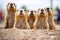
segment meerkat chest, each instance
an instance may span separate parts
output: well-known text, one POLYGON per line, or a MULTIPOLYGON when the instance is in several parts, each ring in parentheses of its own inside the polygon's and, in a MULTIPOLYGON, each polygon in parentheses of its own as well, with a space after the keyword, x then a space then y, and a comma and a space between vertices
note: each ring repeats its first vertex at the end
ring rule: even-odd
POLYGON ((11 25, 12 23, 13 25, 14 21, 15 14, 8 14, 7 19, 11 25))
POLYGON ((7 18, 10 20, 13 20, 15 16, 15 14, 8 14, 7 18))
POLYGON ((18 23, 23 24, 27 23, 26 22, 25 18, 20 18, 18 21, 18 23))
POLYGON ((17 20, 16 25, 17 23, 17 28, 26 28, 26 20, 23 18, 21 18, 17 20))
POLYGON ((32 24, 34 23, 35 19, 35 17, 29 17, 28 20, 29 23, 32 24))
POLYGON ((40 26, 40 23, 42 25, 43 23, 43 26, 46 22, 46 19, 44 17, 40 17, 40 19, 39 17, 37 22, 40 26))
POLYGON ((52 17, 50 16, 48 16, 48 22, 51 23, 52 23, 52 17))
POLYGON ((48 17, 48 22, 50 26, 52 26, 54 21, 53 21, 51 16, 48 17))

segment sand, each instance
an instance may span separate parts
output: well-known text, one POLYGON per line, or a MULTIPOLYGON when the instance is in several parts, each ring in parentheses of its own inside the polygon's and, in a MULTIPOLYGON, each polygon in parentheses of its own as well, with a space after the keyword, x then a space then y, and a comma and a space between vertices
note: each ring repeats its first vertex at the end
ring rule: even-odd
POLYGON ((38 30, 29 29, 31 30, 23 29, 12 28, 10 29, 0 29, 0 40, 60 40, 60 38, 58 34, 60 34, 60 31, 55 31, 57 32, 52 31, 48 31, 48 32, 45 30, 36 29, 38 30))

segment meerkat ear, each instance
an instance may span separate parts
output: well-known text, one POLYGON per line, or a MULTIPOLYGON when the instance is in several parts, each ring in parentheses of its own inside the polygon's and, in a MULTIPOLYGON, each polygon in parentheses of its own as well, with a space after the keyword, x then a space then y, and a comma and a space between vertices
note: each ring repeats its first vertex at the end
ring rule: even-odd
POLYGON ((46 11, 46 8, 43 9, 46 11))
POLYGON ((14 4, 15 6, 15 3, 14 4))
POLYGON ((16 8, 16 4, 14 2, 14 4, 16 8))
POLYGON ((40 8, 39 8, 38 11, 42 9, 40 8))
POLYGON ((11 2, 7 3, 6 7, 8 7, 8 6, 10 3, 11 2))
POLYGON ((39 8, 38 11, 40 10, 39 8))
POLYGON ((9 1, 8 6, 10 3, 9 1))
POLYGON ((7 7, 10 3, 10 2, 7 4, 7 7))

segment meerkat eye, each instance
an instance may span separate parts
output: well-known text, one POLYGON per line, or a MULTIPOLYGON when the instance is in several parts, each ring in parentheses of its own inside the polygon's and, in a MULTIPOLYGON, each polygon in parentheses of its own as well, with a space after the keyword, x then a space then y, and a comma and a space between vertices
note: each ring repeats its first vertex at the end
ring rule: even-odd
POLYGON ((29 13, 29 10, 28 11, 29 13))
POLYGON ((52 10, 52 8, 49 9, 52 10))
POLYGON ((25 9, 24 11, 26 11, 25 9))
POLYGON ((17 12, 19 10, 18 8, 17 12))
POLYGON ((48 11, 50 8, 47 8, 48 11))

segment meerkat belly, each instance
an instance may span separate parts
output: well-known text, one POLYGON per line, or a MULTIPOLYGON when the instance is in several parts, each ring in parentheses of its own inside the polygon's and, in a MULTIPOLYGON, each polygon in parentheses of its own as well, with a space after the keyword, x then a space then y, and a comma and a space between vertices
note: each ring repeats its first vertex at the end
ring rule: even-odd
POLYGON ((12 14, 8 15, 7 19, 8 23, 9 26, 13 26, 14 22, 14 19, 15 15, 10 15, 12 14))
POLYGON ((48 19, 49 26, 52 26, 53 25, 52 18, 50 16, 48 19))
POLYGON ((36 24, 38 29, 41 29, 41 20, 39 18, 36 24))
POLYGON ((30 18, 29 17, 28 22, 31 28, 33 28, 33 23, 34 25, 35 18, 30 18))
POLYGON ((46 19, 42 18, 41 22, 42 28, 42 29, 46 29, 46 19))
POLYGON ((37 24, 37 28, 41 29, 44 28, 45 28, 45 23, 46 23, 44 19, 45 18, 40 18, 39 20, 38 18, 37 24))
POLYGON ((20 19, 17 24, 17 28, 22 29, 26 29, 26 21, 21 19, 20 19))
POLYGON ((51 17, 48 18, 49 27, 51 30, 53 26, 53 22, 51 17))

